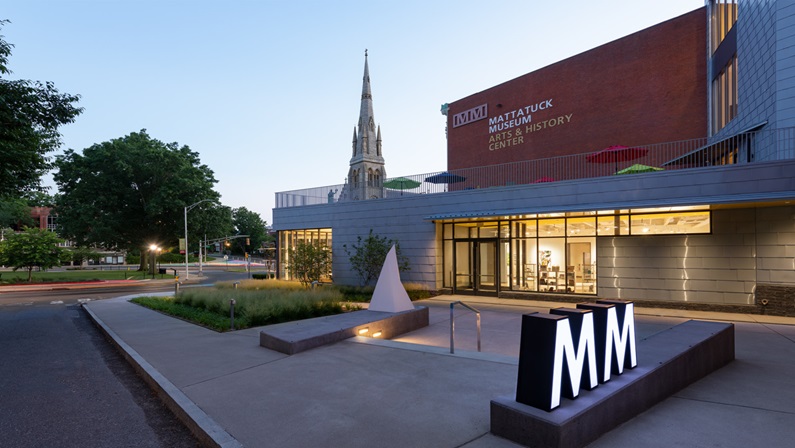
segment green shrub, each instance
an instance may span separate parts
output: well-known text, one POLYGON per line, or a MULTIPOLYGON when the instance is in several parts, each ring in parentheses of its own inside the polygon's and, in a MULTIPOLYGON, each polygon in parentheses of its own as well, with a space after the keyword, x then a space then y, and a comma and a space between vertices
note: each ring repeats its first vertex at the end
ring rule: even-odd
MULTIPOLYGON (((338 288, 344 297, 345 301, 352 302, 368 302, 371 300, 375 287, 369 286, 338 286, 338 288)), ((433 296, 432 292, 425 285, 418 283, 411 283, 407 282, 402 284, 406 290, 409 297, 412 301, 426 299, 433 296)))
POLYGON ((434 294, 430 291, 428 287, 421 283, 417 283, 405 282, 403 285, 412 301, 426 299, 432 297, 434 294))

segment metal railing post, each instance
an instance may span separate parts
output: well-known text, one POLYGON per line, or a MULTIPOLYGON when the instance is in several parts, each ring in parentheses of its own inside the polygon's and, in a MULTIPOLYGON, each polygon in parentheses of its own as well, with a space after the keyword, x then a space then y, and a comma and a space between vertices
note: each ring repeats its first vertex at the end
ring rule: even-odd
POLYGON ((230 330, 234 330, 234 307, 236 303, 236 299, 230 299, 230 330))
POLYGON ((450 305, 450 323, 451 321, 450 330, 450 353, 454 355, 454 339, 455 327, 454 312, 454 308, 455 302, 451 302, 450 305))
POLYGON ((481 317, 479 312, 476 313, 477 329, 477 348, 478 352, 481 352, 481 317))
POLYGON ((454 307, 457 303, 470 310, 476 314, 477 330, 477 344, 478 352, 482 351, 481 350, 481 326, 480 311, 472 307, 461 301, 450 302, 450 353, 454 355, 454 344, 455 324, 454 307))

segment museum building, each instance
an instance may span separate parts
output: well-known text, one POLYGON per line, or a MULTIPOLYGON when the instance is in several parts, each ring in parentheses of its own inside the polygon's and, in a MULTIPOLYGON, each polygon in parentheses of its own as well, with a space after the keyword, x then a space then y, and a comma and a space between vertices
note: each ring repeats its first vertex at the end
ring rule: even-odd
POLYGON ((699 9, 442 106, 447 122, 447 172, 387 178, 388 144, 382 149, 381 129, 375 127, 368 62, 366 57, 359 122, 355 128, 346 184, 277 193, 273 224, 279 235, 279 277, 290 278, 290 250, 300 241, 318 241, 332 249, 332 281, 343 284, 358 284, 345 250, 370 232, 398 241, 412 268, 401 279, 451 293, 565 300, 620 298, 662 306, 683 306, 795 316, 795 61, 795 2, 710 0, 699 9))

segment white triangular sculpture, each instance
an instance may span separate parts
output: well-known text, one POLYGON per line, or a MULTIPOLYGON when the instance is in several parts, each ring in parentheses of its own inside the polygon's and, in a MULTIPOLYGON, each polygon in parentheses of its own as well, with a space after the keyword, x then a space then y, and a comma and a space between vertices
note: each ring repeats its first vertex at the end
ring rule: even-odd
POLYGON ((368 309, 372 311, 376 311, 396 313, 415 309, 407 293, 400 280, 396 254, 396 247, 393 245, 386 257, 385 261, 380 274, 368 309))

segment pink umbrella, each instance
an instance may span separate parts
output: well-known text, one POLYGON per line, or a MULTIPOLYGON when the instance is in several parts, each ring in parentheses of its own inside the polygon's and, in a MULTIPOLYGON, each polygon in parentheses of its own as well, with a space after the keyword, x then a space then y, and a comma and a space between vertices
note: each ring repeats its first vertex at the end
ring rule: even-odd
POLYGON ((645 156, 648 152, 647 148, 629 147, 618 145, 614 145, 597 152, 590 154, 586 156, 587 161, 591 163, 615 163, 616 172, 618 169, 618 162, 630 161, 645 156))

